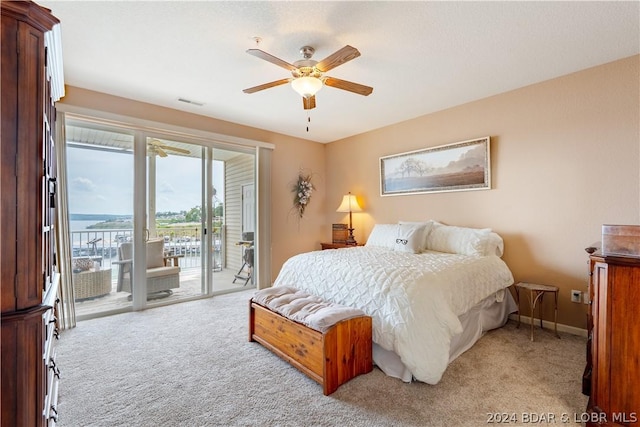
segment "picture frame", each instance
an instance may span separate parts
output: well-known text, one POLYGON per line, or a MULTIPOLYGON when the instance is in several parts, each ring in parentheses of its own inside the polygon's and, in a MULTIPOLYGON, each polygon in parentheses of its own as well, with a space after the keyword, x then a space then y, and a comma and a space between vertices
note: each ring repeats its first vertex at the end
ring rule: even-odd
POLYGON ((479 190, 491 189, 490 137, 483 137, 429 148, 380 157, 380 196, 406 195, 439 192, 445 192, 479 190))
POLYGON ((348 237, 349 233, 347 224, 340 223, 336 224, 332 224, 332 243, 342 244, 346 244, 348 237))

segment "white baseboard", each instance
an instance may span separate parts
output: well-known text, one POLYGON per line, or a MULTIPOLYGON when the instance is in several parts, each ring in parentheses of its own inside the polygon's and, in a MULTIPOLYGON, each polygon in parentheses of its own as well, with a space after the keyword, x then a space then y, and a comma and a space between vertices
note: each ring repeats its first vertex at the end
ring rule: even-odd
MULTIPOLYGON (((587 337, 587 330, 559 323, 558 322, 557 329, 560 332, 564 332, 579 336, 587 337)), ((521 315, 521 323, 529 325, 531 324, 531 317, 523 315, 521 315)), ((545 328, 552 329, 554 328, 554 322, 545 320, 543 320, 543 325, 545 328)), ((510 314, 508 318, 517 322, 518 320, 518 314, 510 314)), ((534 320, 539 327, 539 319, 535 318, 534 320)))

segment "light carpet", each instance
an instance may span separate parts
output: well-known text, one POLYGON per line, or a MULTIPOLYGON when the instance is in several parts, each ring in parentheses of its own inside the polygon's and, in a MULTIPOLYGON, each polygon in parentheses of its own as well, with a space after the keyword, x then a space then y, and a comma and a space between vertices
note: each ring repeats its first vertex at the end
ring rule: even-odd
POLYGON ((59 426, 331 426, 487 426, 495 413, 507 414, 511 425, 531 425, 531 414, 556 417, 556 424, 575 425, 574 419, 585 411, 587 398, 581 394, 581 376, 585 358, 585 338, 564 334, 558 340, 551 332, 536 330, 535 341, 530 343, 528 327, 517 329, 511 321, 503 328, 489 332, 472 348, 451 364, 437 386, 416 382, 408 384, 386 376, 376 368, 369 374, 360 376, 343 385, 331 396, 324 396, 320 386, 257 343, 248 341, 248 303, 252 290, 185 303, 80 322, 76 328, 62 333, 58 346, 58 364, 62 372, 58 400, 59 426))

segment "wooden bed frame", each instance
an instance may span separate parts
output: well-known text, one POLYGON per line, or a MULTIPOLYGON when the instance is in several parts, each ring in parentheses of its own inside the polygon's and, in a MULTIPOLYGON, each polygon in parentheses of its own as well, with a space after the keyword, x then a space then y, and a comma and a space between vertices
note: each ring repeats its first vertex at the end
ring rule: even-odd
POLYGON ((333 393, 338 387, 356 376, 370 372, 373 368, 372 353, 372 320, 370 316, 361 316, 341 321, 333 325, 330 329, 323 333, 291 320, 253 301, 250 301, 249 332, 249 340, 258 342, 322 385, 324 396, 333 393))

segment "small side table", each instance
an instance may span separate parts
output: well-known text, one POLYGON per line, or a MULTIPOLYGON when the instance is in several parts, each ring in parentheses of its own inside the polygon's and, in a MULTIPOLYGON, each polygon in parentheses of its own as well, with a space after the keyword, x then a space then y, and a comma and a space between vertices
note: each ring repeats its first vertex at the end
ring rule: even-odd
POLYGON ((518 323, 517 327, 519 328, 520 324, 521 309, 520 308, 520 290, 524 290, 529 291, 528 294, 531 313, 531 325, 530 340, 534 341, 534 316, 536 304, 540 301, 540 308, 539 312, 540 324, 541 329, 543 329, 542 312, 542 305, 544 294, 547 292, 553 293, 555 306, 554 323, 554 332, 557 338, 560 338, 557 329, 558 299, 558 287, 549 285, 520 282, 515 285, 516 294, 518 301, 518 323))

